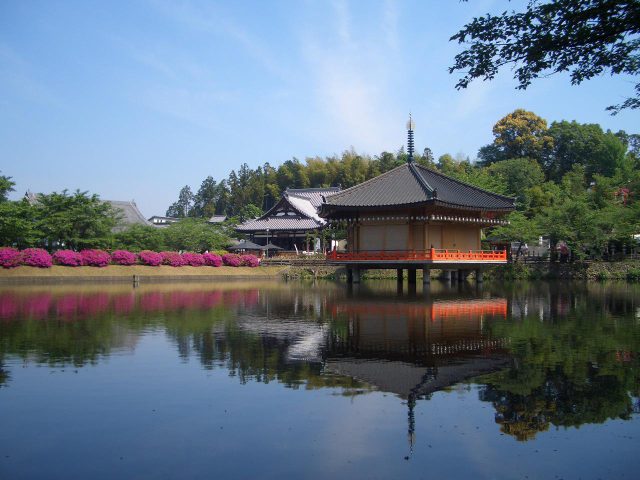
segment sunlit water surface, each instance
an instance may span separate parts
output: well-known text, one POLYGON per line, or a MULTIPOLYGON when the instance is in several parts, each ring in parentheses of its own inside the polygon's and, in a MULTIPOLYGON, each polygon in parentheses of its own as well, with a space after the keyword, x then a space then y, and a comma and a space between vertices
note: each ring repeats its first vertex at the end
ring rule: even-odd
POLYGON ((234 478, 637 478, 640 465, 640 356, 640 286, 624 284, 497 284, 449 286, 435 281, 427 291, 373 281, 351 288, 339 283, 233 282, 224 283, 126 286, 49 286, 0 288, 0 479, 234 478))

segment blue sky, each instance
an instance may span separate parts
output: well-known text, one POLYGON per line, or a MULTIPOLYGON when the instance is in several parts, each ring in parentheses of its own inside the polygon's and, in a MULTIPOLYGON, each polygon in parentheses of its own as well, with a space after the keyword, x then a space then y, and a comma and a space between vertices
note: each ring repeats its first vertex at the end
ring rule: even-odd
POLYGON ((154 0, 110 1, 35 1, 3 0, 0 7, 0 171, 16 180, 15 199, 26 191, 47 192, 81 188, 107 199, 135 200, 145 216, 163 213, 185 183, 196 189, 208 174, 219 180, 245 161, 252 167, 268 162, 276 166, 288 159, 338 154, 351 147, 372 155, 399 149, 405 142, 404 126, 410 110, 416 121, 416 148, 430 147, 435 154, 463 154, 475 158, 478 148, 492 141, 491 127, 498 119, 517 108, 529 109, 550 121, 566 119, 637 133, 639 111, 626 111, 613 118, 604 109, 632 94, 632 79, 603 76, 575 88, 563 75, 539 80, 525 92, 517 90, 508 70, 492 82, 475 82, 468 90, 455 91, 456 76, 447 71, 460 47, 447 40, 473 17, 523 4, 504 0, 438 1, 175 1, 154 0))

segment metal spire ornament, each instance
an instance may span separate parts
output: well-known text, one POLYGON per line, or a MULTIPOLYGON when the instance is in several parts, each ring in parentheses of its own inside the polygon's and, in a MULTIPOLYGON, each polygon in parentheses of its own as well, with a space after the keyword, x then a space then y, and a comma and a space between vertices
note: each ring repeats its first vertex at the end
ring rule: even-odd
POLYGON ((410 114, 409 119, 406 125, 408 132, 408 162, 410 163, 414 162, 414 135, 415 123, 412 118, 411 113, 410 114))

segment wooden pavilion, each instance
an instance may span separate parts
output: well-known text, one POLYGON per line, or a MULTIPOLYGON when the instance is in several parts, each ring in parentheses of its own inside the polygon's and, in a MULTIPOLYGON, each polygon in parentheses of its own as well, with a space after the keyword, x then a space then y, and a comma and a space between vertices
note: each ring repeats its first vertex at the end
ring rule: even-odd
POLYGON ((415 163, 413 156, 413 121, 408 122, 409 142, 409 155, 407 163, 365 182, 326 197, 318 214, 330 223, 347 229, 347 248, 345 252, 332 251, 327 258, 330 262, 347 267, 349 281, 359 282, 361 271, 366 269, 397 268, 400 281, 404 268, 408 270, 410 284, 415 282, 417 268, 424 268, 424 283, 429 282, 431 268, 443 269, 449 278, 453 272, 460 279, 472 270, 476 270, 477 280, 482 281, 482 266, 507 262, 507 251, 481 250, 481 232, 483 228, 508 223, 502 218, 515 208, 515 199, 493 193, 455 179, 415 163))

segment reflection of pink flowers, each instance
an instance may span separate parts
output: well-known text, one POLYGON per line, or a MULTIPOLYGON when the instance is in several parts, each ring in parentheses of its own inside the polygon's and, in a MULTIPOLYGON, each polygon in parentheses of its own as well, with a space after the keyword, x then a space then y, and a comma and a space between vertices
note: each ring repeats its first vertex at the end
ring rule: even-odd
POLYGON ((125 250, 117 250, 111 253, 111 258, 112 262, 117 265, 125 265, 127 266, 135 264, 137 260, 136 254, 125 250))
POLYGON ((121 294, 113 297, 113 305, 114 311, 118 314, 126 314, 132 311, 135 305, 135 294, 131 293, 127 293, 125 294, 121 294))
POLYGON ((54 253, 52 258, 56 264, 66 266, 70 266, 74 267, 82 265, 83 261, 82 255, 80 253, 70 250, 59 250, 54 253))
POLYGON ((162 264, 163 258, 161 254, 159 253, 147 250, 139 252, 139 258, 141 263, 148 266, 158 266, 162 264))
POLYGON ((69 317, 73 318, 78 311, 79 297, 75 294, 69 294, 58 298, 56 304, 56 315, 65 319, 71 319, 63 317, 69 317))
POLYGON ((160 293, 153 292, 151 293, 147 293, 142 296, 140 304, 143 311, 153 311, 162 310, 164 307, 164 296, 160 293))
POLYGON ((2 247, 0 250, 0 266, 4 268, 13 268, 18 266, 20 262, 20 252, 16 249, 12 247, 2 247))
POLYGON ((233 267, 238 267, 240 266, 242 262, 240 256, 236 254, 229 253, 222 255, 222 260, 224 264, 225 265, 233 267))
POLYGON ((254 255, 248 254, 240 256, 241 263, 243 266, 247 266, 253 268, 258 267, 260 263, 260 259, 254 255))
POLYGON ((205 265, 205 260, 202 254, 196 253, 186 252, 181 255, 186 264, 192 266, 197 267, 205 265))
POLYGON ((219 255, 211 253, 206 253, 202 255, 206 265, 214 267, 220 267, 223 263, 222 259, 219 255))
POLYGON ((28 297, 23 303, 22 308, 24 314, 31 318, 42 319, 47 318, 51 304, 52 297, 51 293, 43 293, 28 297))
POLYGON ((88 266, 103 267, 107 266, 110 263, 111 259, 110 255, 106 252, 101 250, 95 249, 87 249, 80 252, 83 260, 83 264, 88 266))
POLYGON ((162 262, 163 264, 172 266, 173 267, 178 267, 183 266, 187 263, 180 254, 176 252, 165 251, 160 253, 162 256, 163 261, 162 262))
POLYGON ((17 315, 18 311, 18 304, 15 298, 15 294, 9 292, 4 294, 0 294, 0 318, 5 319, 13 319, 17 315))
POLYGON ((52 266, 52 257, 46 250, 38 248, 29 248, 24 250, 20 254, 20 258, 22 266, 23 265, 41 268, 48 268, 52 266))

